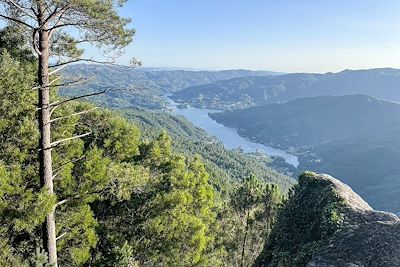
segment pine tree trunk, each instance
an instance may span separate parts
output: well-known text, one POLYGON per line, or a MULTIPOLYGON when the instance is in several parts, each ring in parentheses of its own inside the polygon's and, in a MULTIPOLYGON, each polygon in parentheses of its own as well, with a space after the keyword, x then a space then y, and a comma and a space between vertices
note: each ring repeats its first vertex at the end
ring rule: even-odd
MULTIPOLYGON (((48 69, 49 59, 49 52, 48 31, 46 31, 46 25, 39 32, 39 50, 41 54, 39 57, 38 80, 40 87, 38 97, 39 111, 38 115, 40 135, 40 151, 39 155, 40 169, 40 176, 41 186, 47 189, 50 194, 54 194, 53 189, 53 182, 51 144, 50 105, 49 68, 48 69)), ((57 267, 56 231, 55 226, 55 206, 52 211, 46 216, 46 220, 43 226, 43 236, 44 248, 48 254, 49 262, 51 266, 57 267)), ((44 17, 45 7, 43 1, 38 1, 39 19, 40 23, 44 22, 44 17)))
POLYGON ((241 262, 240 267, 244 267, 245 259, 245 251, 247 240, 248 231, 249 227, 249 217, 250 213, 248 209, 246 216, 246 220, 245 231, 242 245, 241 262))

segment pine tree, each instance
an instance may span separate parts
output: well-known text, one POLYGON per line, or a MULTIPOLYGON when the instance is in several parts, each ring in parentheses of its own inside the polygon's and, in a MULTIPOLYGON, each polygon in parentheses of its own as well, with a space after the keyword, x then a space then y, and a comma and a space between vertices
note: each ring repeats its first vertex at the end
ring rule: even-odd
MULTIPOLYGON (((125 29, 130 20, 122 18, 117 14, 115 6, 121 6, 125 1, 102 0, 90 1, 86 0, 62 1, 55 0, 51 1, 43 0, 27 1, 0 0, 2 8, 0 18, 22 29, 28 36, 32 36, 31 47, 36 52, 38 67, 37 75, 38 105, 38 123, 40 135, 39 146, 40 179, 42 188, 47 189, 50 196, 54 196, 52 148, 66 140, 52 141, 51 136, 51 125, 54 120, 51 115, 55 109, 68 101, 51 102, 50 92, 57 78, 51 79, 51 75, 55 74, 62 68, 70 63, 85 60, 81 58, 83 50, 78 48, 77 45, 86 42, 98 45, 114 51, 124 47, 131 41, 134 31, 125 29), (51 58, 56 59, 57 63, 53 65, 48 64, 51 58), (76 36, 72 34, 78 32, 76 36)), ((50 264, 57 267, 57 254, 55 214, 55 207, 47 214, 44 226, 44 246, 48 254, 50 264)), ((86 133, 66 139, 70 140, 90 134, 86 133)), ((89 58, 85 61, 94 61, 89 58)))
POLYGON ((265 240, 268 236, 271 230, 272 225, 275 220, 276 214, 280 204, 282 201, 282 195, 277 186, 273 184, 267 184, 261 181, 252 174, 251 174, 245 178, 237 188, 232 197, 232 206, 239 218, 239 223, 237 235, 238 236, 242 237, 237 247, 240 252, 238 256, 239 260, 238 265, 242 267, 251 265, 261 251, 265 240))

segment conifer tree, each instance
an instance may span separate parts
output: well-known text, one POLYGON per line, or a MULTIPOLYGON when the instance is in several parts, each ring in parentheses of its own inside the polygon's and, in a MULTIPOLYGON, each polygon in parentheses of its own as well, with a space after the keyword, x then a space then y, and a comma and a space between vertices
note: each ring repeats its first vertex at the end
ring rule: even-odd
MULTIPOLYGON (((30 45, 37 58, 37 86, 35 87, 38 91, 38 122, 40 135, 39 146, 40 179, 42 187, 53 197, 54 193, 53 183, 52 150, 55 146, 63 142, 89 135, 90 131, 67 139, 57 140, 51 140, 51 125, 54 120, 61 120, 64 118, 50 118, 56 108, 68 102, 72 99, 51 102, 51 89, 55 87, 59 77, 54 76, 64 67, 73 62, 96 60, 82 58, 83 50, 77 47, 83 43, 90 43, 103 48, 105 52, 118 51, 130 43, 134 32, 126 28, 130 20, 120 17, 117 12, 116 8, 124 4, 125 0, 0 0, 0 18, 22 30, 27 36, 31 36, 30 45)), ((55 217, 55 208, 60 205, 54 205, 46 217, 43 233, 44 246, 47 251, 50 265, 57 266, 57 244, 55 217)), ((85 97, 81 96, 74 99, 85 97)))
POLYGON ((238 247, 240 252, 238 265, 241 267, 250 266, 261 251, 265 237, 268 237, 270 230, 275 219, 278 207, 282 200, 282 195, 277 186, 273 184, 267 184, 261 181, 252 174, 248 175, 250 176, 245 177, 234 193, 232 200, 232 205, 239 217, 241 227, 238 229, 242 234, 237 236, 242 236, 241 242, 240 242, 238 247))

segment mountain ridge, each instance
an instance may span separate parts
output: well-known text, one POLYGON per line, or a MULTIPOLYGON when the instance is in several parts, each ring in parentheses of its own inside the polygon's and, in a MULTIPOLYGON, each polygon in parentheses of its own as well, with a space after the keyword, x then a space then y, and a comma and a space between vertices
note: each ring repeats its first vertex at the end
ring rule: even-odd
POLYGON ((393 101, 400 101, 400 90, 398 90, 398 84, 400 84, 400 70, 389 68, 376 68, 378 69, 356 70, 345 70, 340 72, 334 73, 317 74, 313 73, 295 73, 272 76, 255 77, 253 76, 233 78, 204 85, 193 86, 174 93, 172 97, 176 102, 202 108, 219 109, 234 109, 273 103, 278 103, 299 98, 326 95, 338 95, 365 94, 393 101))
POLYGON ((252 107, 244 109, 210 114, 211 117, 224 125, 238 129, 238 134, 259 142, 284 149, 289 149, 299 157, 299 171, 310 170, 318 172, 326 172, 341 178, 377 209, 400 213, 400 200, 397 196, 400 192, 400 167, 398 163, 400 158, 400 104, 365 95, 351 95, 349 96, 322 96, 297 99, 283 103, 252 107))

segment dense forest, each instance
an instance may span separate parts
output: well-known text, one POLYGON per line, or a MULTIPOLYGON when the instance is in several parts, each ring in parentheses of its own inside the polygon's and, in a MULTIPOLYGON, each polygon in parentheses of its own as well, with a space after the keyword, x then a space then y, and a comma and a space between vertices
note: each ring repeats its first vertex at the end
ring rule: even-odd
POLYGON ((376 93, 376 82, 387 81, 386 88, 378 93, 397 99, 393 84, 398 82, 399 71, 391 69, 320 74, 285 74, 267 71, 230 70, 220 71, 189 71, 146 68, 136 69, 142 63, 133 57, 129 66, 116 65, 115 60, 133 40, 136 31, 130 27, 131 19, 119 15, 126 0, 18 1, 0 0, 0 19, 5 22, 0 30, 0 207, 0 266, 32 267, 114 267, 141 267, 164 266, 170 267, 331 266, 381 266, 382 262, 395 266, 399 265, 400 241, 399 218, 392 213, 375 211, 347 185, 329 175, 310 172, 298 173, 308 168, 336 173, 351 182, 376 205, 398 212, 398 163, 400 147, 398 142, 400 105, 365 95, 347 96, 320 96, 338 88, 337 94, 364 89, 376 93), (223 109, 243 109, 206 115, 238 129, 250 141, 272 144, 295 153, 301 165, 291 166, 281 157, 269 156, 258 150, 247 154, 240 146, 228 150, 221 141, 168 109, 166 94, 182 104, 223 109), (96 50, 105 61, 84 57, 87 45, 96 50), (391 160, 386 172, 382 172, 382 163, 391 156, 391 160), (364 164, 371 164, 374 171, 368 171, 364 164), (313 98, 291 99, 305 96, 318 96, 313 98), (385 197, 378 194, 384 187, 385 197), (249 106, 284 102, 254 107, 249 106))
POLYGON ((260 161, 260 156, 245 156, 242 152, 226 150, 218 141, 211 148, 204 145, 212 139, 199 129, 194 128, 183 119, 167 115, 153 114, 148 111, 131 109, 114 111, 59 96, 55 86, 51 91, 51 100, 65 104, 54 110, 52 122, 52 138, 66 141, 52 146, 54 193, 49 194, 48 190, 41 185, 39 177, 38 142, 40 135, 37 117, 37 90, 31 90, 37 82, 37 65, 21 33, 15 27, 6 27, 0 33, 1 48, 0 67, 2 74, 0 85, 2 98, 0 102, 1 149, 0 160, 0 210, 1 216, 0 239, 1 247, 0 266, 47 266, 48 256, 43 240, 42 227, 48 213, 53 209, 56 223, 58 265, 66 266, 250 266, 261 251, 285 196, 276 184, 265 183, 273 181, 280 184, 286 192, 293 183, 292 179, 267 167, 275 161, 267 156, 260 161), (181 129, 197 133, 186 133, 185 139, 181 129))
MULTIPOLYGON (((282 198, 277 186, 267 184, 251 175, 242 177, 227 195, 223 196, 211 182, 219 177, 210 177, 200 156, 186 157, 171 149, 171 138, 164 132, 157 137, 149 136, 142 138, 139 128, 114 112, 98 108, 87 114, 67 118, 60 123, 53 123, 53 135, 64 139, 90 128, 93 134, 72 140, 53 149, 55 170, 54 177, 55 196, 49 196, 45 190, 40 189, 38 176, 37 147, 38 130, 34 103, 37 95, 31 88, 35 80, 35 67, 30 61, 22 60, 19 51, 8 52, 3 46, 0 65, 2 73, 1 82, 2 99, 1 104, 1 210, 2 225, 0 230, 2 249, 0 260, 2 266, 41 266, 47 259, 41 243, 41 227, 47 211, 55 204, 56 209, 59 263, 64 266, 85 266, 89 263, 93 266, 133 266, 134 262, 143 266, 191 266, 195 265, 216 266, 224 263, 234 267, 242 261, 248 266, 260 251, 282 198)), ((55 116, 60 117, 75 111, 95 108, 91 105, 72 101, 55 112, 55 116)))

